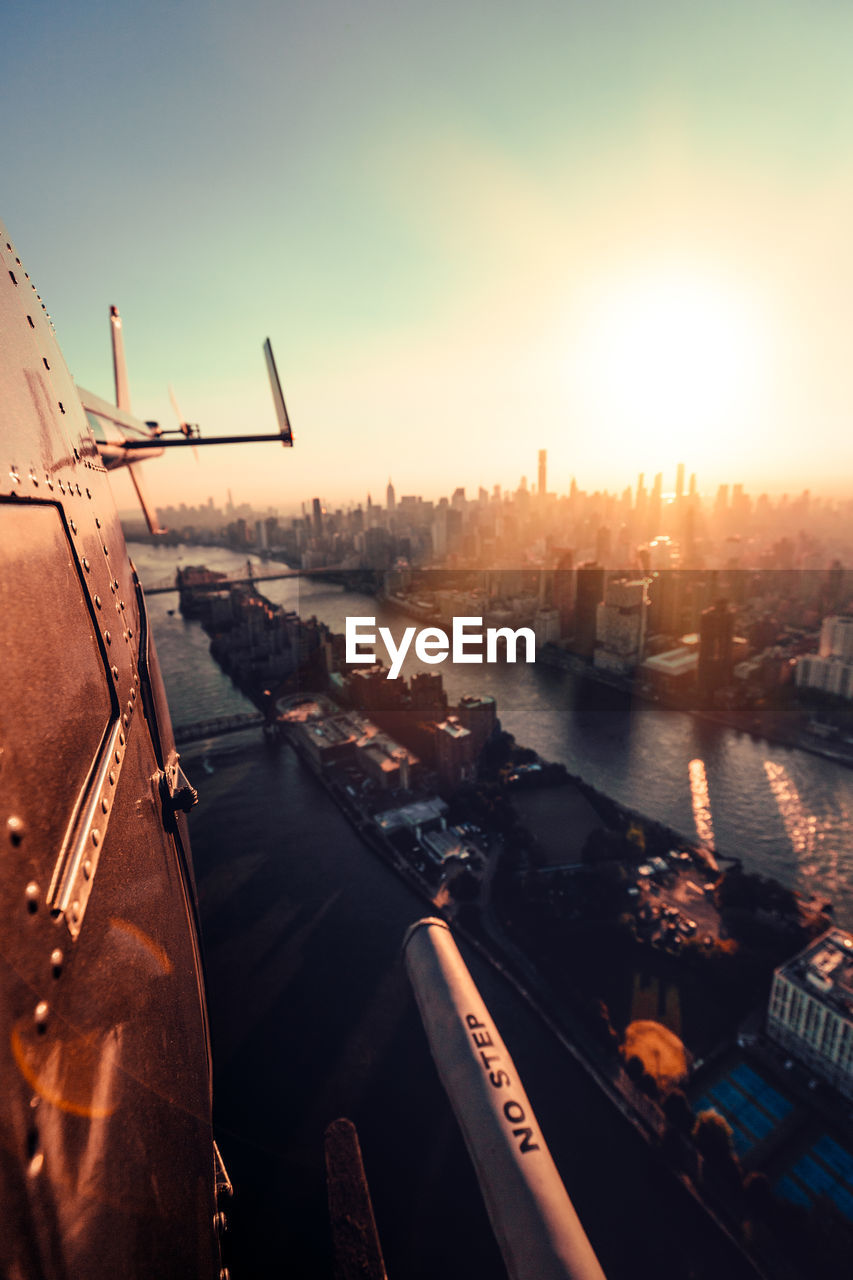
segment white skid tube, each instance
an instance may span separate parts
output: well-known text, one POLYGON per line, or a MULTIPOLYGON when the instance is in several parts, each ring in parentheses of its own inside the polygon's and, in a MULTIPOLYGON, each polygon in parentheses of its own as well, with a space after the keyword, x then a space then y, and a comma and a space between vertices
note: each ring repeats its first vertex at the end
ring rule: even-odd
POLYGON ((409 928, 404 944, 405 962, 438 1071, 462 1131, 479 1180, 486 1207, 511 1280, 606 1280, 561 1180, 514 1065, 457 948, 447 925, 439 919, 422 919, 409 928))

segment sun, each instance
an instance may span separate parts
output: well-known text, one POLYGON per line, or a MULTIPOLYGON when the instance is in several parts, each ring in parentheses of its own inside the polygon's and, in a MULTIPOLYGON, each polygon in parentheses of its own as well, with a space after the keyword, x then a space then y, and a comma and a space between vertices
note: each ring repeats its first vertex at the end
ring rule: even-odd
POLYGON ((609 444, 659 467, 681 458, 735 449, 744 431, 754 430, 761 415, 767 363, 767 329, 755 299, 736 279, 718 272, 668 265, 621 273, 586 290, 573 309, 572 344, 568 367, 572 398, 584 427, 599 434, 602 446, 609 444))

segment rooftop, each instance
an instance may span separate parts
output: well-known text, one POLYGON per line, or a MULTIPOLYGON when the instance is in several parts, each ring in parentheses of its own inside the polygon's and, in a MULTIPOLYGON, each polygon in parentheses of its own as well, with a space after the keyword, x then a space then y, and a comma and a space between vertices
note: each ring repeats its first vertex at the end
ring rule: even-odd
POLYGON ((447 804, 440 798, 436 796, 414 802, 408 805, 386 810, 375 817, 376 824, 386 832, 392 831, 404 826, 413 827, 423 825, 430 821, 440 819, 447 809, 447 804))
POLYGON ((675 676, 683 675, 696 670, 698 663, 698 652, 684 648, 678 648, 646 658, 642 665, 642 669, 646 671, 675 676))
POLYGON ((819 999, 847 1018, 853 1017, 853 936, 839 929, 831 929, 808 946, 805 950, 782 966, 778 972, 812 996, 819 999))

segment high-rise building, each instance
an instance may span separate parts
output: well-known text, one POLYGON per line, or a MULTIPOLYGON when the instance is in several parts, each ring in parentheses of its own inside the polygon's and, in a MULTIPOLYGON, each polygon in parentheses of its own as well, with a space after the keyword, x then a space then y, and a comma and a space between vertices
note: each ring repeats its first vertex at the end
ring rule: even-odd
POLYGON ((552 601, 559 614, 560 637, 568 635, 574 609, 575 595, 575 577, 573 565, 573 552, 569 550, 558 551, 552 586, 552 601))
POLYGON ((710 700, 715 692, 731 682, 733 666, 734 614, 726 600, 721 599, 701 613, 699 627, 699 650, 697 680, 699 695, 705 700, 710 700))
POLYGON ((836 657, 849 662, 853 661, 853 616, 833 616, 824 618, 821 629, 819 652, 821 657, 836 657))
POLYGON ((317 537, 321 537, 323 532, 323 516, 321 500, 315 497, 312 502, 312 512, 313 532, 317 537))
POLYGON ((576 577, 575 632, 574 646, 575 652, 586 657, 591 657, 595 648, 597 607, 603 598, 605 573, 604 568, 595 562, 586 562, 578 567, 576 577))
POLYGON ((494 729, 497 722, 496 703, 494 698, 489 695, 479 695, 466 694, 460 698, 457 709, 458 720, 463 727, 469 730, 472 736, 474 756, 479 754, 494 729))
POLYGON ((675 494, 676 498, 676 502, 680 504, 684 493, 684 484, 685 466, 683 462, 677 463, 676 486, 675 494))
POLYGON ((848 700, 853 699, 853 617, 845 616, 826 617, 822 623, 818 655, 804 655, 798 658, 796 670, 796 685, 814 689, 848 700))
POLYGON ((547 450, 542 449, 538 451, 538 487, 537 492, 540 499, 544 499, 547 492, 547 450))
POLYGON ((839 929, 832 929, 775 971, 768 1010, 767 1027, 769 1036, 806 1063, 809 1069, 825 1079, 847 1097, 853 1097, 853 936, 839 929))
POLYGON ((413 674, 411 681, 410 703, 412 715, 417 719, 435 721, 443 720, 447 714, 447 699, 443 686, 443 680, 440 672, 421 672, 413 674))
POLYGON ((389 476, 389 479, 386 491, 386 508, 389 514, 394 512, 396 507, 395 489, 389 476))
POLYGON ((647 578, 628 579, 610 579, 606 586, 604 598, 596 609, 596 643, 594 651, 594 664, 597 668, 625 675, 632 673, 643 658, 648 604, 647 578))

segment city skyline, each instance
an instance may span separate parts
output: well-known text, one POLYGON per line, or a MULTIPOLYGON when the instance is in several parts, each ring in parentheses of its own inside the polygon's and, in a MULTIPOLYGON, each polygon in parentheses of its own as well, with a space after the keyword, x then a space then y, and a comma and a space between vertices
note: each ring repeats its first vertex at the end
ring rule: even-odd
POLYGON ((853 14, 823 4, 678 6, 658 0, 639 11, 615 2, 604 11, 542 3, 524 14, 479 3, 463 16, 441 4, 428 12, 374 3, 355 16, 333 1, 304 11, 255 2, 246 7, 100 5, 91 0, 70 11, 48 3, 50 22, 14 15, 0 80, 11 131, 5 219, 57 325, 71 371, 82 385, 111 396, 107 307, 122 308, 133 407, 140 416, 175 425, 167 388, 173 383, 182 412, 212 435, 274 425, 260 347, 271 336, 294 426, 296 450, 224 449, 148 467, 153 502, 193 501, 231 486, 259 502, 319 491, 334 504, 372 487, 378 453, 400 492, 437 492, 449 483, 515 489, 520 474, 536 475, 528 441, 548 450, 552 490, 620 488, 689 457, 707 492, 734 476, 754 493, 811 490, 846 497, 853 468, 853 384, 847 375, 853 94, 841 52, 853 38, 853 14), (34 70, 43 89, 34 102, 26 91, 34 70))

